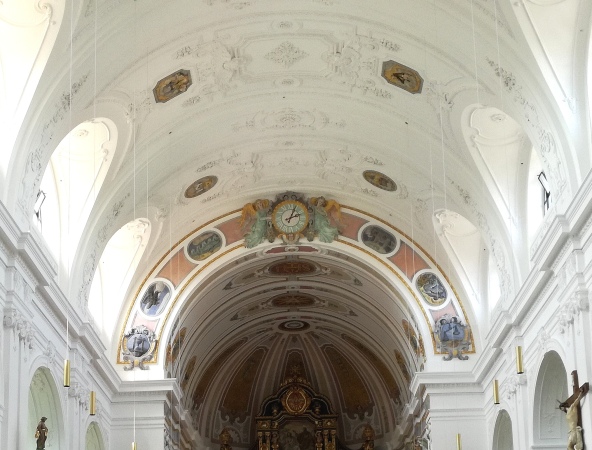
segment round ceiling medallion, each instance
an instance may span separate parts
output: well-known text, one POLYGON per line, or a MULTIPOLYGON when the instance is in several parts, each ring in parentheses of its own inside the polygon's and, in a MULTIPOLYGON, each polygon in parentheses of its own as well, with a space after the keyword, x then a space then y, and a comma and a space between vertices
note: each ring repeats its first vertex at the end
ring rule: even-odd
POLYGON ((310 324, 306 322, 298 320, 290 320, 281 323, 278 328, 282 331, 297 332, 306 330, 310 328, 310 324))
POLYGON ((271 300, 271 305, 275 307, 286 308, 286 307, 291 308, 307 307, 315 304, 315 297, 305 294, 295 293, 293 294, 286 294, 275 297, 271 300))
POLYGON ((397 190, 397 186, 395 182, 391 178, 380 172, 372 170, 367 170, 363 172, 363 176, 366 181, 378 188, 388 191, 392 192, 397 190))
POLYGON ((186 189, 184 194, 186 198, 193 198, 205 193, 213 187, 217 183, 218 179, 216 176, 206 176, 195 181, 186 189))

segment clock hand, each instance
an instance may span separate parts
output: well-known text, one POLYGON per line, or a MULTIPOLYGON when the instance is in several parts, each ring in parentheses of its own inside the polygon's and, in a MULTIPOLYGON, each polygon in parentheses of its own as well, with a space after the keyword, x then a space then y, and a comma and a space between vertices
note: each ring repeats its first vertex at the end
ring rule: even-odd
POLYGON ((296 212, 296 208, 295 206, 291 212, 290 216, 286 219, 288 223, 290 223, 292 218, 299 217, 301 217, 300 216, 299 212, 298 214, 294 213, 296 212))

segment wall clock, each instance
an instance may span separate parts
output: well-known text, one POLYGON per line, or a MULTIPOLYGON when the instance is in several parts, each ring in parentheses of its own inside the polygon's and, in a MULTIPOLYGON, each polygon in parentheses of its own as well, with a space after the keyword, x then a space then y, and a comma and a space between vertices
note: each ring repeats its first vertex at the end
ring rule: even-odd
POLYGON ((286 200, 281 202, 273 209, 272 216, 272 223, 278 232, 287 234, 294 233, 300 233, 308 225, 309 215, 306 205, 299 201, 295 200, 286 200))

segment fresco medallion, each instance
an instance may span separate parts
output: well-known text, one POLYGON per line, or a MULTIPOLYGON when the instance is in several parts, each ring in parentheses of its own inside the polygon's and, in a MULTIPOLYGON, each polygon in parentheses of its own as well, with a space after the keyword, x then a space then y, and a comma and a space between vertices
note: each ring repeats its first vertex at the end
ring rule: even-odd
POLYGON ((169 75, 158 82, 154 88, 153 91, 156 103, 164 103, 181 94, 187 91, 187 89, 191 86, 192 82, 190 71, 182 69, 169 75))
POLYGON ((363 176, 365 180, 374 186, 380 189, 392 192, 397 190, 397 186, 395 182, 391 178, 380 172, 372 170, 367 170, 363 172, 363 176))
POLYGON ((171 288, 163 281, 156 281, 151 284, 145 292, 140 303, 140 308, 142 312, 148 316, 156 316, 160 314, 166 306, 171 296, 171 288))
POLYGON ((393 252, 397 245, 397 240, 391 233, 380 227, 372 225, 364 229, 361 236, 362 241, 366 246, 379 253, 386 254, 393 252))
POLYGON ((200 234, 187 245, 187 253, 189 257, 195 261, 202 261, 220 250, 222 246, 222 239, 219 233, 211 231, 200 234))
POLYGON ((194 198, 205 193, 213 187, 214 187, 218 180, 217 176, 207 176, 199 179, 192 183, 185 191, 184 196, 187 198, 194 198))
POLYGON ((418 289, 427 303, 431 306, 440 306, 446 301, 447 295, 446 289, 440 279, 433 272, 425 272, 418 276, 416 283, 418 289))
POLYGON ((388 83, 393 85, 413 94, 421 93, 423 82, 422 78, 417 71, 395 61, 390 60, 384 62, 381 75, 385 78, 388 83))

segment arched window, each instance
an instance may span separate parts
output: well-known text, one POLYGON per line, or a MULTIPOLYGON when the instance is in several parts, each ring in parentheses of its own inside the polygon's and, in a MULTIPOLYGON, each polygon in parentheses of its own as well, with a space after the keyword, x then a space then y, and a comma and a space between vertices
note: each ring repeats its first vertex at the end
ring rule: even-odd
POLYGON ((500 297, 499 278, 497 268, 481 232, 472 222, 462 215, 453 211, 441 209, 434 213, 434 224, 439 238, 457 272, 461 278, 468 294, 473 300, 474 311, 483 319, 487 318, 486 314, 495 306, 500 297))
POLYGON ((527 216, 528 225, 527 226, 528 239, 529 245, 534 241, 538 230, 548 209, 553 201, 552 195, 546 175, 543 171, 541 162, 536 152, 532 151, 528 169, 528 187, 527 216))
POLYGON ((119 312, 132 275, 135 271, 149 239, 151 230, 150 223, 147 219, 137 219, 125 225, 112 236, 104 250, 94 275, 89 296, 88 308, 96 327, 108 348, 119 316, 119 312))
POLYGON ((60 143, 54 152, 46 169, 39 189, 45 196, 45 201, 37 214, 38 223, 42 234, 64 273, 68 273, 82 232, 111 163, 117 142, 117 132, 113 121, 104 118, 81 123, 73 129, 60 143))
POLYGON ((4 1, 0 10, 0 77, 2 81, 0 89, 0 132, 3 137, 0 143, 0 170, 6 171, 18 130, 21 128, 22 121, 30 103, 55 42, 63 19, 65 2, 40 3, 29 1, 4 1))
POLYGON ((485 187, 498 208, 499 216, 505 223, 508 238, 516 252, 516 258, 520 263, 523 270, 528 270, 528 249, 543 218, 543 188, 539 178, 542 168, 539 157, 522 126, 506 113, 496 108, 473 105, 467 108, 464 115, 466 122, 462 125, 469 150, 483 181, 485 187))

